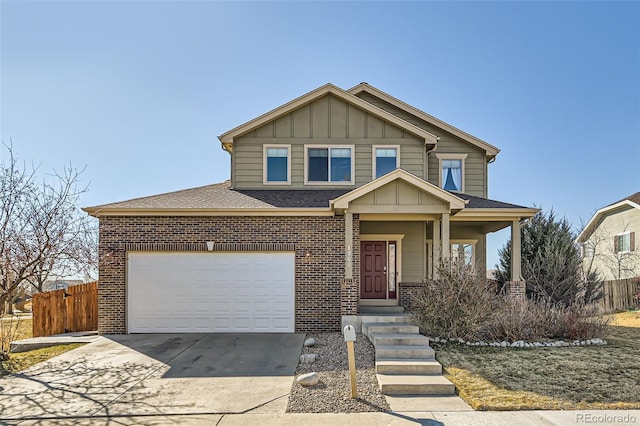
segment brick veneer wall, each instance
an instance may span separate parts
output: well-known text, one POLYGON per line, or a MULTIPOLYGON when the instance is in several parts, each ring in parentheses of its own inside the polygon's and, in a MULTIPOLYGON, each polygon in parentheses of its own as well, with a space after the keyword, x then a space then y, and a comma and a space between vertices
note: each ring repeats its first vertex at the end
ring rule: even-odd
POLYGON ((413 305, 413 297, 427 284, 424 282, 400 282, 398 287, 399 289, 399 304, 404 307, 407 312, 411 312, 413 305))
MULTIPOLYGON (((264 250, 270 248, 276 250, 295 249, 295 331, 302 332, 339 331, 341 323, 341 293, 351 294, 358 285, 357 279, 344 284, 345 248, 344 236, 345 216, 329 217, 165 217, 156 216, 136 217, 104 216, 100 218, 100 242, 99 246, 100 270, 98 327, 100 334, 121 334, 126 332, 126 258, 128 250, 187 251, 206 251, 206 241, 213 241, 217 246, 213 249, 264 250)), ((354 214, 354 241, 359 233, 359 219, 354 214)), ((354 265, 359 265, 359 253, 355 248, 360 244, 354 245, 354 265)))

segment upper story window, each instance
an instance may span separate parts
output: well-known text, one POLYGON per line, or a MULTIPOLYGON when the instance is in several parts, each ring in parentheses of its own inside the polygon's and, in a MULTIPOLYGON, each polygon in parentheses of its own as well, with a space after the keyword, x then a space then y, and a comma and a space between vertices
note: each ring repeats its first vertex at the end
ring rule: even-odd
POLYGON ((464 192, 465 170, 465 160, 468 154, 446 154, 436 153, 440 166, 439 186, 446 190, 460 192, 464 192))
POLYGON ((633 251, 635 248, 635 232, 627 232, 622 234, 616 235, 614 237, 614 243, 615 253, 621 253, 633 251))
POLYGON ((264 184, 290 184, 290 169, 290 145, 263 145, 264 155, 264 163, 263 167, 264 173, 263 180, 264 184))
POLYGON ((373 146, 373 178, 375 179, 399 167, 399 146, 373 146))
POLYGON ((354 158, 353 154, 354 150, 354 146, 328 146, 308 145, 304 147, 306 152, 305 159, 305 183, 310 184, 340 184, 351 185, 354 183, 353 172, 354 166, 353 162, 354 158))

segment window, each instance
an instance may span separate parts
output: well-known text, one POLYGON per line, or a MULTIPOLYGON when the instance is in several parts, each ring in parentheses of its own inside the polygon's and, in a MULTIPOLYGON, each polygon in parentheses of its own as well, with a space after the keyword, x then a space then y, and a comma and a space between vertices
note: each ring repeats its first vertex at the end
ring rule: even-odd
POLYGON ((373 179, 377 178, 394 170, 399 167, 399 147, 395 146, 373 146, 374 153, 373 158, 374 158, 373 165, 373 179))
POLYGON ((590 258, 594 256, 594 245, 589 242, 586 242, 582 244, 583 256, 585 258, 590 258))
POLYGON ((475 242, 469 241, 452 241, 451 246, 451 258, 452 262, 460 262, 468 266, 473 266, 475 258, 475 242))
POLYGON ((264 169, 263 184, 290 184, 290 145, 266 145, 263 147, 264 151, 264 169))
POLYGON ((441 171, 439 179, 439 186, 444 189, 451 191, 464 192, 464 186, 465 174, 464 161, 468 155, 464 154, 444 154, 436 153, 436 157, 439 159, 440 169, 441 171))
POLYGON ((353 167, 353 146, 306 146, 306 183, 325 183, 348 184, 353 184, 353 177, 352 173, 353 167))
POLYGON ((635 232, 627 232, 622 234, 614 236, 614 243, 615 253, 626 252, 634 251, 635 247, 635 232))

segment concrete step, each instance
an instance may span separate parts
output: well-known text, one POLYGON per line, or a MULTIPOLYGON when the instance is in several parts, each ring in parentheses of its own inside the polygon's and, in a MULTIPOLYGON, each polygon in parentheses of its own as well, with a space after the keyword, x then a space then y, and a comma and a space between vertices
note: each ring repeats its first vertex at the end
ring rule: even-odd
POLYGON ((371 342, 376 346, 380 345, 385 346, 393 345, 414 346, 429 346, 429 339, 425 336, 415 333, 370 333, 368 336, 371 342))
POLYGON ((381 322, 377 323, 362 323, 362 330, 363 334, 367 335, 375 333, 419 333, 419 328, 417 325, 406 323, 392 323, 381 322))
POLYGON ((408 314, 369 314, 359 315, 360 319, 362 323, 408 323, 412 324, 414 319, 413 315, 408 314))
POLYGON ((404 307, 395 305, 396 306, 379 306, 361 305, 359 308, 359 314, 399 314, 404 313, 404 307))
POLYGON ((388 395, 451 395, 455 394, 455 385, 443 377, 438 375, 399 375, 377 374, 377 377, 380 387, 382 393, 388 395))
POLYGON ((418 358, 427 359, 434 359, 435 353, 431 347, 427 345, 375 345, 376 360, 392 358, 397 359, 397 358, 404 359, 414 359, 418 358))
POLYGON ((378 374, 409 375, 413 374, 426 375, 438 375, 442 373, 442 367, 440 363, 433 359, 378 359, 375 364, 376 366, 376 371, 378 374))

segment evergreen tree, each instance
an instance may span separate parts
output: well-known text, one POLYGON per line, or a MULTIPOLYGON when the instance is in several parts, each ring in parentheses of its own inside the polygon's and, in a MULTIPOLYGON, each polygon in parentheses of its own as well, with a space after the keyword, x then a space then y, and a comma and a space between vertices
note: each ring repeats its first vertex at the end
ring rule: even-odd
MULTIPOLYGON (((582 268, 582 260, 579 248, 575 242, 575 234, 566 218, 557 219, 553 210, 546 214, 539 212, 521 227, 522 255, 522 277, 526 282, 527 296, 533 298, 567 306, 577 303, 593 303, 602 297, 602 282, 593 271, 584 272, 582 268)), ((511 279, 511 241, 508 241, 503 248, 499 250, 499 263, 496 267, 496 279, 502 285, 511 279)))

